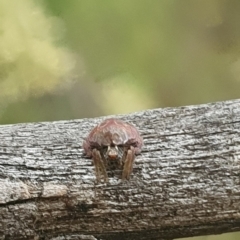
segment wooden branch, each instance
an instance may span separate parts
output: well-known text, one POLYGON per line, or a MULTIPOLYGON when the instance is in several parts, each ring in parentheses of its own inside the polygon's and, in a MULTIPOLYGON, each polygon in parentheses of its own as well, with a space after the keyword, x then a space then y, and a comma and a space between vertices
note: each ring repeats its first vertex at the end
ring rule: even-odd
POLYGON ((142 153, 136 159, 131 180, 123 182, 113 177, 108 184, 96 184, 94 170, 91 160, 83 157, 82 142, 91 128, 104 119, 102 118, 67 121, 9 125, 0 126, 0 239, 105 239, 109 240, 136 239, 144 240, 155 239, 170 239, 183 237, 221 233, 240 230, 240 100, 236 100, 203 105, 150 110, 118 117, 134 124, 140 131, 144 139, 144 147, 142 153))

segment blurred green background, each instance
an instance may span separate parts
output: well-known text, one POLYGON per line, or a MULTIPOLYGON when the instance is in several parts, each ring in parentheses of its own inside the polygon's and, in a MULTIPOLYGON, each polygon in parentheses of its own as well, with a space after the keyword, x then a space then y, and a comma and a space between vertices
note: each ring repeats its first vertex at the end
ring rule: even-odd
MULTIPOLYGON (((12 1, 0 0, 0 123, 4 124, 24 122, 63 120, 126 113, 151 108, 196 104, 240 98, 240 0, 153 0, 149 1, 145 0, 106 0, 102 1, 92 0, 83 1, 79 0, 50 0, 34 1, 30 0, 12 1)), ((200 240, 240 239, 239 233, 217 236, 211 236, 194 238, 200 240)))
POLYGON ((61 120, 115 114, 127 113, 144 109, 204 103, 239 98, 240 90, 240 0, 197 0, 154 0, 148 1, 130 0, 106 0, 102 1, 92 0, 83 1, 79 0, 51 0, 33 1, 29 0, 13 1, 0 0, 0 123, 8 123, 61 120))

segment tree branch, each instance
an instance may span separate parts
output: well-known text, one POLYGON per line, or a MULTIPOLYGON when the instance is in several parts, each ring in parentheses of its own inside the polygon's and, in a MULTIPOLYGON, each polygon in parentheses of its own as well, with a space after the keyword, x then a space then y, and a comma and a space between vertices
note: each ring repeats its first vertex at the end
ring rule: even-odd
POLYGON ((110 240, 127 239, 170 239, 183 237, 221 233, 240 230, 240 100, 209 104, 174 108, 155 109, 118 117, 136 125, 144 139, 144 145, 142 153, 136 159, 130 181, 121 181, 116 178, 109 178, 109 184, 96 184, 94 170, 91 160, 83 157, 82 142, 92 128, 104 118, 11 125, 0 126, 0 239, 106 239, 110 240))

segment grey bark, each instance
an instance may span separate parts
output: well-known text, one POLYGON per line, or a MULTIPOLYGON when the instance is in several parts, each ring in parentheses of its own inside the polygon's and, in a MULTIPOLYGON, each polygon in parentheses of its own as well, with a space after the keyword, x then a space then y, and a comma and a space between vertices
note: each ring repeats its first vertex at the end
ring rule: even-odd
POLYGON ((224 233, 222 232, 240 231, 240 100, 236 100, 203 105, 149 110, 118 117, 135 125, 139 130, 144 139, 144 145, 141 155, 137 156, 130 181, 122 181, 115 177, 110 178, 110 183, 96 184, 94 170, 91 159, 84 158, 82 147, 82 142, 92 128, 105 118, 9 125, 0 125, 0 239, 105 239, 109 240, 128 239, 169 239, 192 236, 224 233))

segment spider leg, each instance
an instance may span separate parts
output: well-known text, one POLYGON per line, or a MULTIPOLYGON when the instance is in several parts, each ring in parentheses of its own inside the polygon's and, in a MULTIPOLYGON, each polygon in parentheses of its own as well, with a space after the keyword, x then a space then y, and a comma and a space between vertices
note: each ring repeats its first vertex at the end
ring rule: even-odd
POLYGON ((95 149, 94 148, 92 152, 94 167, 95 165, 95 170, 97 182, 100 182, 101 180, 101 176, 102 174, 104 178, 104 182, 108 182, 108 177, 105 165, 100 153, 99 150, 95 149))
POLYGON ((127 154, 125 159, 124 164, 122 175, 122 180, 127 179, 129 179, 131 173, 132 173, 134 158, 135 160, 135 152, 134 147, 131 146, 129 150, 127 150, 127 154))

